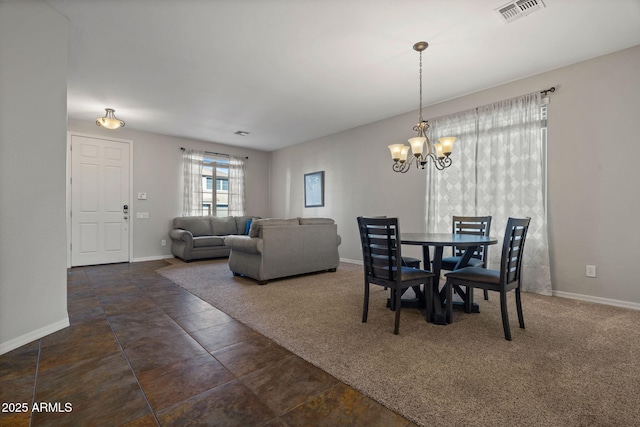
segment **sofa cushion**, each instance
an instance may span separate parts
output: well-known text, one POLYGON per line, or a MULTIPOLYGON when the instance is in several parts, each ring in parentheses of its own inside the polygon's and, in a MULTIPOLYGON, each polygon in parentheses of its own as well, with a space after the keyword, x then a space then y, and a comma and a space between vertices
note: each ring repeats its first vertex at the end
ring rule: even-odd
POLYGON ((235 217, 210 217, 212 230, 212 235, 217 236, 224 236, 234 234, 238 234, 235 217))
POLYGON ((290 219, 270 218, 265 219, 257 219, 253 220, 249 232, 249 237, 259 237, 260 233, 260 229, 263 227, 278 226, 296 226, 300 224, 297 218, 290 219))
POLYGON ((304 218, 300 217, 298 218, 300 226, 301 225, 319 225, 334 224, 335 222, 333 219, 329 218, 304 218))
POLYGON ((202 236, 208 236, 212 235, 211 223, 209 217, 190 216, 186 217, 178 217, 174 219, 174 227, 186 230, 192 233, 193 237, 202 236))
POLYGON ((224 246, 224 237, 216 236, 200 236, 198 237, 194 237, 193 242, 193 247, 203 247, 220 246, 224 246))

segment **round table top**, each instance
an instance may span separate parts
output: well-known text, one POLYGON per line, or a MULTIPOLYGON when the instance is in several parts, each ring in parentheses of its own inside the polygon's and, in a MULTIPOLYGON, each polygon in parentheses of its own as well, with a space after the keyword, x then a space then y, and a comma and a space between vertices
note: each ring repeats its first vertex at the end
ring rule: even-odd
POLYGON ((432 246, 451 246, 453 245, 462 247, 467 246, 472 246, 488 244, 488 245, 497 244, 499 240, 495 237, 489 236, 483 236, 463 234, 439 233, 401 233, 401 244, 427 245, 432 246))

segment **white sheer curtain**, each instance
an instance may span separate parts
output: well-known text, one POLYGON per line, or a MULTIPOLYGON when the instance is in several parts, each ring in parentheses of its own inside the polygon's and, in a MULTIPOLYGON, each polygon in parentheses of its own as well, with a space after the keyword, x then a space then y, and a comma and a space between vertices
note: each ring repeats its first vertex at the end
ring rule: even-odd
POLYGON ((433 135, 446 136, 454 135, 458 137, 454 146, 455 155, 453 164, 443 171, 439 171, 431 165, 427 165, 427 197, 426 202, 427 210, 426 214, 427 232, 450 232, 452 225, 452 215, 461 215, 474 216, 478 213, 475 208, 476 196, 475 176, 469 173, 474 169, 476 162, 477 119, 476 110, 472 109, 441 118, 429 120, 430 128, 429 140, 436 142, 437 138, 433 135))
POLYGON ((202 186, 203 176, 204 151, 185 149, 183 153, 183 216, 203 216, 203 190, 202 186))
MULTIPOLYGON (((431 167, 428 174, 427 193, 427 230, 431 232, 448 232, 451 228, 451 216, 456 215, 492 215, 492 235, 502 238, 508 217, 531 217, 531 223, 525 246, 523 265, 523 290, 548 295, 552 293, 550 274, 545 203, 544 149, 543 128, 545 124, 541 115, 542 101, 539 93, 533 93, 454 115, 431 120, 430 139, 448 135, 458 135, 459 139, 454 148, 454 165, 443 171, 438 171, 431 167)), ((489 268, 499 269, 501 241, 490 249, 489 268)))
POLYGON ((228 202, 229 216, 243 216, 245 213, 245 161, 243 158, 235 156, 230 156, 229 161, 228 190, 228 202))

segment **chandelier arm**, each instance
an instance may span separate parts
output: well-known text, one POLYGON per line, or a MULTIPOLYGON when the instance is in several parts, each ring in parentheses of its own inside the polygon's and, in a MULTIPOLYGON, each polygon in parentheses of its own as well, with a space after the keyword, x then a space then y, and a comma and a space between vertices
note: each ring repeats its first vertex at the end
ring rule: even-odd
POLYGON ((393 171, 395 172, 406 173, 410 168, 410 163, 405 162, 395 161, 392 166, 393 171))
POLYGON ((432 157, 434 161, 434 164, 438 170, 442 170, 452 165, 452 161, 449 157, 441 158, 443 159, 438 159, 434 156, 435 157, 432 157))

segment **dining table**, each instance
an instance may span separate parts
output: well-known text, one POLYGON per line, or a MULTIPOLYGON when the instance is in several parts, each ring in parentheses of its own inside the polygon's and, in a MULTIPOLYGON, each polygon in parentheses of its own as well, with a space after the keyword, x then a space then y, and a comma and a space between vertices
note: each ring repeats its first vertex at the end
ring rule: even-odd
MULTIPOLYGON (((426 317, 429 322, 442 325, 451 323, 450 313, 447 313, 444 309, 445 292, 439 288, 439 281, 444 248, 454 246, 465 249, 463 255, 454 268, 457 269, 465 267, 475 251, 479 246, 497 244, 499 240, 495 237, 457 233, 402 233, 400 237, 401 244, 422 246, 424 269, 432 271, 435 276, 435 281, 429 293, 425 284, 424 296, 427 312, 426 317), (430 256, 430 247, 434 248, 433 260, 430 256)), ((468 296, 461 288, 457 287, 456 292, 464 302, 464 306, 470 312, 473 300, 471 289, 468 296)))

